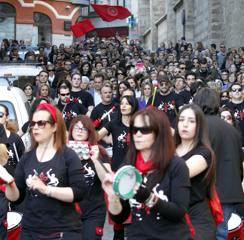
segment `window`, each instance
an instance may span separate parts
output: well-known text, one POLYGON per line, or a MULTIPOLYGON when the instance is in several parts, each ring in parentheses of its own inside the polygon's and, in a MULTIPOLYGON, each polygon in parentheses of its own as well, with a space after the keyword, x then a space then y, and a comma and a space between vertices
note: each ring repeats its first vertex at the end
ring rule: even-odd
POLYGON ((5 39, 3 38, 11 39, 15 39, 15 22, 16 12, 15 8, 11 5, 7 3, 0 3, 0 39, 5 39))

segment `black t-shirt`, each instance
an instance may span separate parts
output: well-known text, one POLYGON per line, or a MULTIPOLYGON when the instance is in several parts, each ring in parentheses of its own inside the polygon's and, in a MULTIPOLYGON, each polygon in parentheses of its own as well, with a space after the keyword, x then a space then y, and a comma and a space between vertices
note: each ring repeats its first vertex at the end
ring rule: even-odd
MULTIPOLYGON (((91 113, 91 114, 90 118, 94 121, 98 119, 101 119, 102 116, 108 112, 114 107, 116 108, 116 105, 116 104, 111 103, 107 105, 105 105, 102 103, 101 103, 94 107, 94 108, 91 113)), ((110 121, 118 118, 118 113, 117 109, 116 109, 115 110, 104 118, 101 122, 101 124, 95 129, 99 130, 106 125, 110 121)))
MULTIPOLYGON (((155 99, 153 105, 159 109, 160 110, 164 111, 168 117, 171 124, 173 127, 176 116, 177 111, 178 113, 178 108, 183 105, 184 105, 184 102, 181 96, 178 95, 174 92, 170 92, 168 95, 164 96, 159 93, 156 93, 155 99)), ((150 106, 152 102, 153 97, 151 97, 148 101, 147 106, 150 106)))
POLYGON ((8 140, 9 141, 8 154, 9 156, 8 161, 5 167, 6 167, 7 171, 13 176, 15 172, 15 169, 18 163, 18 161, 17 154, 20 159, 21 157, 25 151, 25 147, 23 142, 20 136, 15 133, 13 133, 11 132, 9 137, 8 140))
POLYGON ((58 108, 61 112, 66 124, 67 129, 69 129, 70 125, 71 122, 73 118, 77 117, 79 115, 85 115, 87 113, 87 109, 81 104, 77 102, 71 102, 67 104, 62 104, 60 100, 59 101, 57 105, 58 108))
POLYGON ((123 162, 127 151, 127 149, 129 142, 129 128, 123 124, 120 120, 116 119, 112 121, 107 123, 108 124, 104 127, 106 128, 108 132, 112 134, 113 144, 113 153, 111 166, 113 171, 116 171, 120 166, 123 162))
POLYGON ((82 90, 81 90, 77 92, 71 91, 71 97, 73 97, 75 102, 76 101, 77 101, 85 107, 87 108, 91 106, 94 106, 94 100, 91 94, 86 91, 82 90))
POLYGON ((244 148, 244 101, 241 102, 243 103, 236 104, 232 102, 227 103, 226 106, 227 108, 231 109, 234 113, 235 118, 238 120, 241 131, 242 139, 242 145, 244 148))
MULTIPOLYGON (((207 168, 206 170, 202 172, 196 176, 192 178, 191 179, 191 189, 190 206, 191 206, 199 202, 204 201, 208 196, 209 198, 209 193, 208 191, 209 189, 205 179, 204 178, 207 171, 207 168)), ((208 166, 210 166, 212 159, 210 150, 208 149, 204 146, 203 145, 199 145, 183 156, 181 157, 186 161, 190 158, 195 155, 201 155, 206 161, 208 166)))
POLYGON ((190 101, 192 97, 190 91, 189 91, 185 89, 184 90, 178 93, 175 94, 179 95, 179 97, 183 99, 184 104, 188 104, 190 101))
POLYGON ((35 149, 23 155, 16 169, 15 176, 15 181, 20 193, 20 197, 19 202, 25 198, 25 210, 22 221, 22 227, 24 229, 44 234, 48 233, 68 231, 80 231, 81 227, 80 215, 76 212, 74 203, 63 202, 35 191, 29 189, 26 184, 30 178, 36 175, 47 185, 57 187, 71 187, 74 194, 74 201, 81 201, 85 197, 86 187, 83 176, 82 177, 80 166, 80 161, 75 152, 67 147, 66 147, 59 153, 57 152, 53 158, 46 162, 39 162, 36 157, 36 151, 35 149))
MULTIPOLYGON (((104 197, 104 192, 101 186, 101 183, 96 171, 94 164, 91 159, 86 160, 82 159, 84 160, 81 160, 82 171, 85 181, 88 186, 88 191, 85 199, 80 202, 80 206, 82 211, 82 218, 86 219, 89 215, 89 217, 93 216, 97 218, 99 218, 100 217, 102 221, 104 221, 106 213, 106 207, 104 197)), ((109 160, 107 156, 103 156, 100 160, 104 163, 109 163, 109 160)))
MULTIPOLYGON (((144 204, 138 203, 135 199, 131 199, 127 205, 122 200, 123 208, 122 213, 129 210, 126 207, 131 209, 132 217, 132 223, 127 226, 126 227, 127 236, 129 240, 147 240, 151 239, 156 240, 177 240, 175 239, 187 240, 191 239, 190 236, 189 229, 185 221, 184 216, 189 204, 190 192, 190 184, 188 168, 182 159, 175 156, 172 160, 168 169, 162 180, 153 185, 159 197, 158 202, 151 208, 146 207, 144 204), (164 200, 166 195, 168 201, 164 200)), ((142 177, 147 178, 147 187, 150 182, 154 181, 155 177, 155 170, 142 177)), ((111 215, 112 219, 118 223, 122 221, 121 216, 126 217, 122 215, 111 215)))

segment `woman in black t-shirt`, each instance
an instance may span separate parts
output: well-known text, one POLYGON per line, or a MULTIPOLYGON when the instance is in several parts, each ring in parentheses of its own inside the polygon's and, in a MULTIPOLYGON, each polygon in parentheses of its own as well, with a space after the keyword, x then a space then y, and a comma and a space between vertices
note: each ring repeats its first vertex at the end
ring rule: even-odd
POLYGON ((82 240, 97 240, 102 239, 103 234, 103 230, 106 214, 106 208, 103 189, 102 189, 100 180, 102 180, 104 176, 104 172, 98 160, 102 161, 106 168, 111 171, 108 157, 105 149, 101 146, 97 146, 97 137, 95 129, 93 123, 89 117, 82 115, 77 117, 72 120, 69 132, 69 140, 75 141, 77 147, 83 140, 90 146, 91 150, 89 156, 83 157, 81 153, 80 158, 80 162, 83 175, 88 188, 88 192, 86 198, 81 201, 80 204, 82 216, 81 218, 82 222, 82 240))
POLYGON ((31 132, 33 139, 33 147, 30 151, 23 155, 15 171, 15 182, 7 185, 5 195, 11 201, 16 201, 20 202, 25 199, 25 209, 22 221, 22 230, 20 240, 45 239, 81 240, 81 222, 79 218, 79 214, 76 212, 74 202, 81 201, 85 195, 86 189, 85 183, 80 172, 80 161, 74 151, 66 147, 66 127, 60 111, 52 105, 47 103, 42 103, 37 108, 32 117, 30 124, 31 132))
POLYGON ((175 149, 169 121, 164 112, 154 108, 147 108, 141 110, 134 114, 130 122, 130 126, 131 142, 129 146, 128 153, 126 157, 128 164, 135 166, 140 172, 143 178, 142 184, 139 188, 135 187, 134 190, 136 193, 133 198, 125 201, 119 198, 115 193, 112 187, 114 179, 113 174, 107 174, 103 182, 103 187, 108 195, 108 199, 109 205, 108 209, 111 216, 114 221, 119 223, 125 221, 131 213, 132 215, 132 223, 126 226, 126 236, 128 240, 146 240, 150 239, 157 240, 174 240, 176 239, 187 240, 191 239, 189 230, 184 217, 188 207, 190 193, 189 189, 190 185, 188 170, 184 162, 179 157, 175 156, 175 149))
POLYGON ((183 107, 180 111, 177 121, 177 125, 175 133, 176 147, 177 154, 184 159, 188 167, 191 181, 191 189, 189 213, 191 221, 195 230, 196 234, 194 239, 199 240, 206 240, 204 239, 214 240, 216 227, 212 215, 208 206, 208 199, 212 196, 215 182, 215 162, 213 152, 210 147, 208 136, 208 132, 204 115, 201 109, 196 104, 191 104, 183 107))
POLYGON ((112 135, 113 145, 113 153, 111 166, 113 171, 117 171, 117 170, 123 162, 127 151, 127 149, 129 142, 130 137, 129 136, 129 123, 132 116, 137 110, 138 108, 138 103, 136 98, 132 96, 125 96, 121 98, 119 110, 118 116, 119 115, 118 119, 115 119, 109 122, 98 132, 99 136, 99 140, 101 139, 109 133, 113 134, 112 135))

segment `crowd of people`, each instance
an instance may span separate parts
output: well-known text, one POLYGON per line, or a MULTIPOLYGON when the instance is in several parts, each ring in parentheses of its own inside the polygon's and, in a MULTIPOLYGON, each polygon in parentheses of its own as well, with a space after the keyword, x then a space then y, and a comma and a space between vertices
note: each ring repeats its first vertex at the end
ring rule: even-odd
MULTIPOLYGON (((23 48, 23 42, 3 40, 1 45, 0 58, 2 62, 37 64, 43 68, 35 78, 25 83, 23 89, 31 109, 29 121, 22 127, 23 135, 28 136, 29 143, 25 146, 8 121, 8 109, 4 104, 0 104, 0 126, 4 136, 0 135, 0 176, 3 180, 0 197, 1 209, 0 222, 6 219, 6 201, 10 201, 11 210, 23 211, 21 239, 102 239, 103 229, 107 210, 114 225, 114 240, 161 239, 194 239, 201 240, 210 239, 225 240, 228 235, 228 221, 231 215, 244 200, 242 185, 243 175, 244 115, 244 47, 227 49, 222 42, 218 50, 215 43, 206 49, 200 41, 194 46, 182 39, 175 45, 162 43, 155 52, 145 51, 138 40, 129 40, 118 36, 106 39, 92 38, 79 42, 75 42, 72 46, 43 44, 39 46, 38 53, 28 50, 23 59, 19 57, 19 50, 23 48), (129 199, 121 199, 113 189, 114 174, 124 165, 133 165, 142 175, 142 184, 134 189, 135 195, 129 199), (223 215, 222 222, 217 225, 208 202, 218 193, 223 215), (73 141, 76 145, 87 143, 90 147, 88 158, 84 159, 66 145, 68 141, 73 141)), ((1 239, 6 240, 6 229, 2 223, 0 229, 1 239)), ((244 215, 238 208, 239 215, 244 215)))

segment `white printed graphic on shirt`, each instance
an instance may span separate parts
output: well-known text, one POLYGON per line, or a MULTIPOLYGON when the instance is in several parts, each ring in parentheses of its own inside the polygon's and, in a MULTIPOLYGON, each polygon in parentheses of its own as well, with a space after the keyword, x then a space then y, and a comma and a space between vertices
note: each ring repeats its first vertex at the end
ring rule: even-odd
POLYGON ((93 178, 95 176, 95 172, 96 171, 92 170, 92 168, 87 166, 88 164, 87 162, 84 166, 84 177, 88 178, 89 177, 93 178))
MULTIPOLYGON (((46 173, 46 174, 42 172, 39 175, 36 169, 33 169, 33 175, 31 174, 29 174, 26 180, 26 184, 29 188, 30 187, 33 177, 38 176, 41 181, 45 184, 51 186, 58 186, 59 182, 58 178, 56 177, 55 173, 51 173, 51 171, 54 169, 50 168, 46 173)), ((36 197, 38 196, 37 191, 33 191, 36 192, 32 195, 36 197)))
MULTIPOLYGON (((150 207, 149 207, 144 204, 138 202, 134 199, 130 199, 129 202, 131 209, 133 209, 134 216, 135 216, 137 221, 143 221, 143 215, 144 215, 142 211, 144 210, 147 213, 145 214, 150 214, 150 207)), ((163 190, 161 188, 159 191, 158 187, 160 186, 159 182, 152 190, 155 195, 156 196, 160 199, 164 201, 168 202, 168 197, 165 195, 163 190)), ((160 220, 161 219, 161 215, 158 211, 156 214, 156 220, 160 220)))
POLYGON ((126 136, 127 134, 124 130, 118 137, 118 147, 120 148, 124 148, 125 146, 126 140, 126 136))

